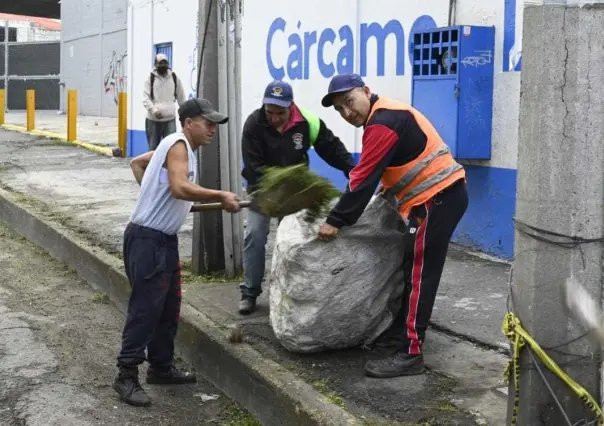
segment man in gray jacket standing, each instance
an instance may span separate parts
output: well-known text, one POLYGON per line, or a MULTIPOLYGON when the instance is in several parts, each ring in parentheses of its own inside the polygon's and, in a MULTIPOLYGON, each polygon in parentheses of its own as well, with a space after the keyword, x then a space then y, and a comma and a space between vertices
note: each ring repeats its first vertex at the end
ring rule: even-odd
POLYGON ((147 79, 144 90, 143 99, 143 104, 147 111, 146 124, 146 134, 150 150, 155 150, 160 141, 165 137, 176 132, 175 109, 175 101, 181 106, 187 99, 183 84, 177 75, 170 69, 168 57, 164 54, 156 54, 155 67, 147 79))

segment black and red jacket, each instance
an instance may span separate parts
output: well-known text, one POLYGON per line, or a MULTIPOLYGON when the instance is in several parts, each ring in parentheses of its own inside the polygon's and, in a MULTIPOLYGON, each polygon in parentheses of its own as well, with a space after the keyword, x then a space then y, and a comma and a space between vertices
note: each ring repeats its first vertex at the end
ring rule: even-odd
MULTIPOLYGON (((310 148, 309 125, 295 104, 292 104, 290 118, 281 134, 268 123, 263 107, 251 113, 245 122, 242 133, 242 154, 244 165, 242 176, 247 182, 247 190, 248 194, 256 190, 262 175, 264 167, 271 166, 282 167, 305 163, 309 164, 308 152, 310 148)), ((320 129, 313 146, 319 156, 329 165, 343 172, 347 178, 354 165, 352 156, 338 137, 320 119, 320 129)))
MULTIPOLYGON (((379 109, 373 115, 365 124, 362 142, 362 151, 359 163, 350 173, 349 184, 346 190, 328 216, 326 223, 337 228, 354 225, 362 214, 374 194, 387 167, 400 166, 410 162, 417 158, 425 149, 427 142, 427 136, 422 130, 411 112, 399 110, 379 109)), ((371 97, 371 109, 379 98, 374 93, 371 97)))

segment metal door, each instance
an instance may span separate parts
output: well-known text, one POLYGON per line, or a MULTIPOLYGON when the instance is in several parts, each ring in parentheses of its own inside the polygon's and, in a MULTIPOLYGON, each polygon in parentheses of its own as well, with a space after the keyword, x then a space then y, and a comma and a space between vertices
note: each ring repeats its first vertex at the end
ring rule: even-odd
POLYGON ((155 55, 160 54, 165 54, 169 59, 169 64, 171 68, 173 66, 172 59, 172 42, 168 42, 170 43, 163 43, 155 45, 155 54, 153 60, 155 60, 155 55))
POLYGON ((446 28, 414 35, 413 48, 412 105, 431 121, 440 135, 451 150, 453 156, 456 157, 457 145, 457 140, 459 100, 458 55, 459 47, 459 32, 457 28, 446 28))

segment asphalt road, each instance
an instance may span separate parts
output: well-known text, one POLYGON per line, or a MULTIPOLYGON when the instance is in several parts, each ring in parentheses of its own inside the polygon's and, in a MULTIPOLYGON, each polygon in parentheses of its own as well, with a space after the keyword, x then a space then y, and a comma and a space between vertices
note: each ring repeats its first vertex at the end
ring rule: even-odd
POLYGON ((172 386, 151 386, 144 383, 145 366, 141 372, 141 381, 153 400, 153 406, 146 408, 135 408, 120 402, 111 387, 123 323, 123 315, 100 294, 78 279, 77 275, 31 244, 0 225, 0 384, 0 425, 52 426, 89 425, 179 425, 253 426, 258 424, 250 415, 232 402, 209 383, 200 378, 196 385, 172 386))

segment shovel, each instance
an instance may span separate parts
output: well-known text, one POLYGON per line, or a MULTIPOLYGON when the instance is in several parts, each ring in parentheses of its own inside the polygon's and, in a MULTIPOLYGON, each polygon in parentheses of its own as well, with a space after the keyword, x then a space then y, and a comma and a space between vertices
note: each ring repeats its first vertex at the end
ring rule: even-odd
POLYGON ((602 316, 602 310, 600 305, 587 291, 583 285, 579 283, 576 279, 571 277, 566 280, 562 287, 562 296, 565 306, 570 312, 581 324, 594 332, 601 344, 604 344, 604 320, 602 316))
MULTIPOLYGON (((193 213, 204 212, 222 210, 222 203, 205 203, 203 204, 194 204, 189 211, 193 213)), ((241 208, 246 208, 248 207, 253 203, 250 201, 240 201, 239 204, 241 208)))

